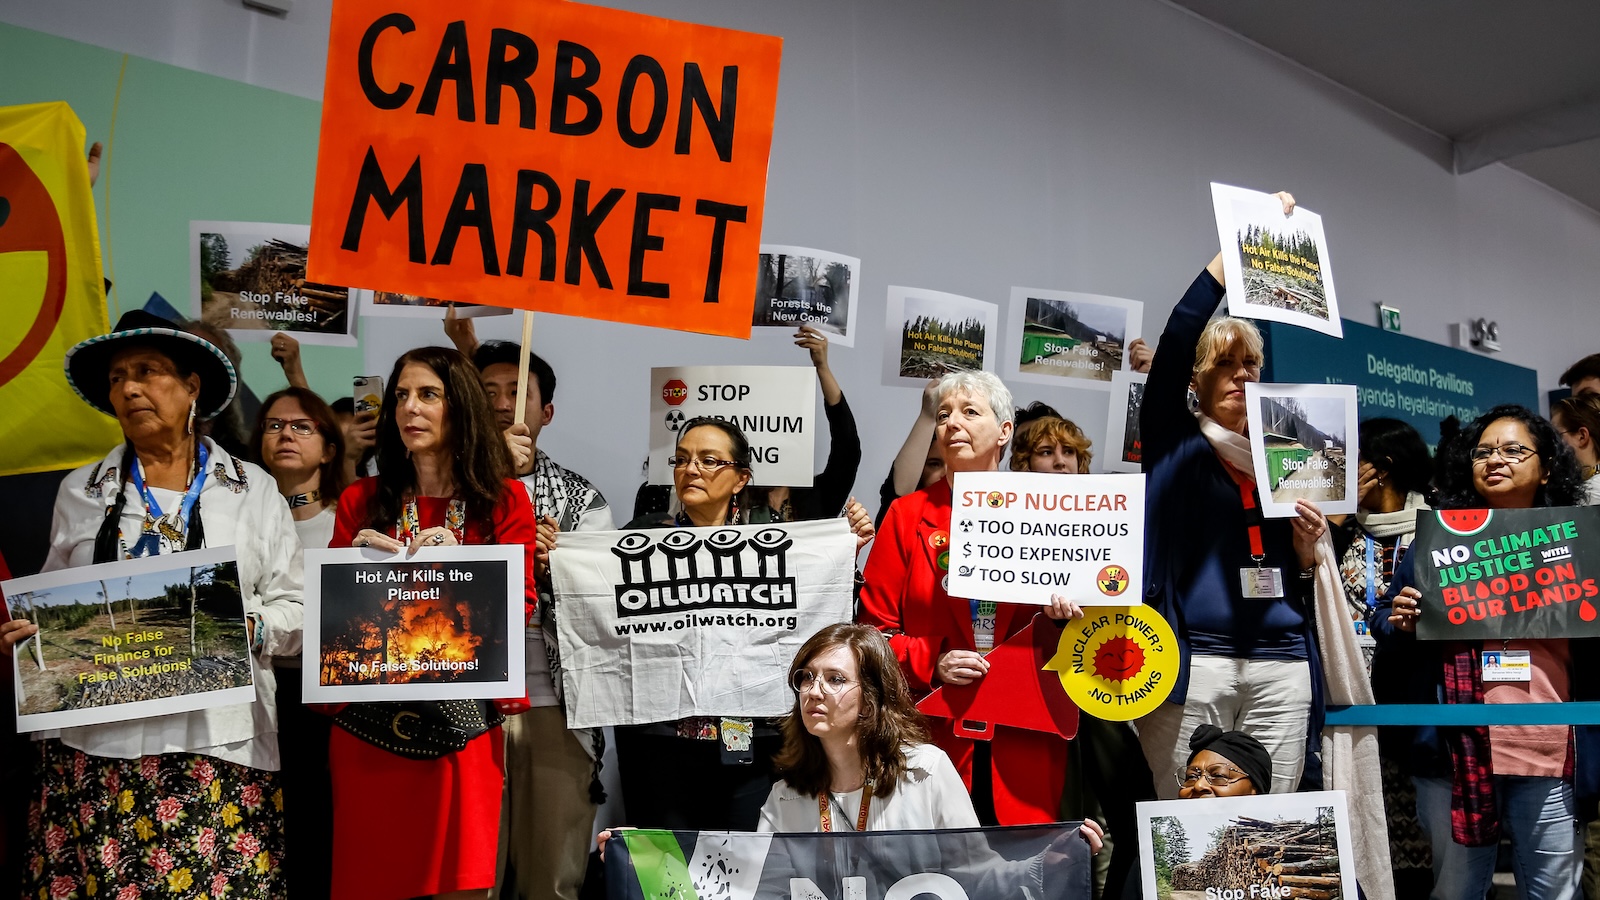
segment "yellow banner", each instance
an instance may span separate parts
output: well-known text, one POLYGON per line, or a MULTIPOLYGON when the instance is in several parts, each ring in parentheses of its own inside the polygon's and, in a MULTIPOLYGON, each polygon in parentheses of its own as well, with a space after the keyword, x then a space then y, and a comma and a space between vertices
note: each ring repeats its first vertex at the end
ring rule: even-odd
POLYGON ((65 102, 0 107, 0 411, 0 476, 75 467, 103 456, 121 437, 116 421, 90 408, 68 385, 62 366, 66 351, 79 341, 108 331, 96 217, 85 157, 85 128, 65 102))

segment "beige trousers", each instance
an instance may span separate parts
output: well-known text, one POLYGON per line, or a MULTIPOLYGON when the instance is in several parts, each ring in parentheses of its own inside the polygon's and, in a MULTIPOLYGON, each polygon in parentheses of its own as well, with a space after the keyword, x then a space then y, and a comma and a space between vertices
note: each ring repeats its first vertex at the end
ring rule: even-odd
POLYGON ((577 737, 567 729, 559 707, 537 707, 506 719, 503 727, 506 740, 506 797, 503 808, 496 890, 491 892, 491 900, 576 900, 583 881, 597 809, 588 792, 594 764, 577 737))

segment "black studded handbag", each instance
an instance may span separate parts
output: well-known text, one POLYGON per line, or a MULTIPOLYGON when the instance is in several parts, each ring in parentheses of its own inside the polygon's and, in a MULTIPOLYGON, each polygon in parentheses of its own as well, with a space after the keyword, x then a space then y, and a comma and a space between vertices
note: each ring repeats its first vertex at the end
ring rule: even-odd
POLYGON ((480 700, 444 700, 439 701, 383 702, 352 703, 335 715, 334 724, 361 740, 397 755, 417 759, 435 759, 464 749, 470 741, 502 723, 505 719, 493 702, 480 700))

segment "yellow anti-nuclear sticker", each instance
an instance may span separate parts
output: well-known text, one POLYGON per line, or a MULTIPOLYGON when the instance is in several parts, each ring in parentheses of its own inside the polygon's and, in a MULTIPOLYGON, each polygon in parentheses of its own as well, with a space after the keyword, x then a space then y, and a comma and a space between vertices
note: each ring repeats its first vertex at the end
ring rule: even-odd
POLYGON ((1066 693, 1084 712, 1107 721, 1132 721, 1152 711, 1169 696, 1178 671, 1179 657, 1175 635, 1166 621, 1149 606, 1133 606, 1104 612, 1091 608, 1084 618, 1066 623, 1060 636, 1056 653, 1043 669, 1056 672, 1066 693))

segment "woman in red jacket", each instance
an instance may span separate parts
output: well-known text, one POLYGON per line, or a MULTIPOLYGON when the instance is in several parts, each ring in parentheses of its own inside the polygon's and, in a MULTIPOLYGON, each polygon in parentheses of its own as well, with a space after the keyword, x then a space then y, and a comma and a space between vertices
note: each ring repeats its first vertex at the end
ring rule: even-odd
MULTIPOLYGON (((394 365, 377 428, 377 476, 357 481, 340 496, 331 546, 372 547, 384 551, 463 544, 522 544, 525 548, 526 613, 536 601, 533 565, 537 526, 525 489, 510 477, 511 461, 476 371, 466 357, 454 350, 428 346, 407 352, 394 365)), ((471 738, 463 749, 425 760, 398 755, 356 736, 361 730, 342 713, 336 719, 329 750, 334 812, 333 896, 393 900, 416 897, 483 898, 494 885, 504 776, 504 741, 492 707, 476 710, 487 729, 471 738)))
MULTIPOLYGON (((952 598, 946 593, 951 521, 950 475, 961 471, 997 471, 1013 430, 1011 393, 997 377, 984 371, 947 374, 938 384, 935 444, 944 457, 946 478, 894 502, 889 508, 864 571, 861 622, 883 629, 918 700, 942 684, 970 685, 988 672, 987 652, 1027 625, 1041 608, 952 598)), ((954 735, 949 722, 934 722, 933 739, 949 755, 971 791, 980 819, 1011 825, 1056 822, 1066 773, 1067 741, 1057 736, 999 726, 991 742, 977 742, 954 735)), ((1042 611, 1056 620, 1083 616, 1076 604, 1058 596, 1042 611)))

